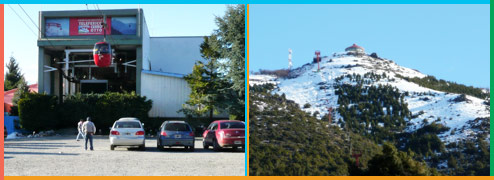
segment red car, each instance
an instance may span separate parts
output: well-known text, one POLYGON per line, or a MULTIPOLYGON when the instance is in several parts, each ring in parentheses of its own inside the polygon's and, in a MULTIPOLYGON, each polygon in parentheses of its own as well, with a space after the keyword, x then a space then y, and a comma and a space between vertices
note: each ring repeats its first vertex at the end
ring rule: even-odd
POLYGON ((203 133, 203 145, 204 149, 208 149, 210 145, 214 147, 212 148, 216 151, 220 150, 225 147, 232 147, 237 150, 240 147, 245 150, 245 123, 241 121, 235 120, 218 120, 213 122, 208 126, 203 133))

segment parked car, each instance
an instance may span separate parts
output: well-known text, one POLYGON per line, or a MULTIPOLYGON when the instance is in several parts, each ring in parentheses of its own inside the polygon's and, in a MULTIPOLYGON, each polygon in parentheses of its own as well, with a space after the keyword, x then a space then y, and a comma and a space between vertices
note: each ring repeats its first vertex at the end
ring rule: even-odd
POLYGON ((129 117, 121 118, 114 123, 110 131, 109 139, 111 144, 110 147, 111 150, 118 146, 138 146, 140 150, 145 150, 145 132, 143 127, 144 125, 137 118, 129 117))
POLYGON ((157 148, 160 150, 164 150, 164 145, 170 148, 174 146, 184 146, 185 150, 194 151, 195 147, 195 137, 194 132, 190 125, 184 121, 165 121, 160 127, 158 131, 157 140, 157 148))
POLYGON ((212 148, 216 151, 220 150, 225 147, 232 147, 237 150, 240 147, 245 150, 245 123, 241 121, 233 120, 218 120, 213 122, 207 127, 203 133, 203 145, 204 149, 208 149, 210 145, 214 147, 212 148))

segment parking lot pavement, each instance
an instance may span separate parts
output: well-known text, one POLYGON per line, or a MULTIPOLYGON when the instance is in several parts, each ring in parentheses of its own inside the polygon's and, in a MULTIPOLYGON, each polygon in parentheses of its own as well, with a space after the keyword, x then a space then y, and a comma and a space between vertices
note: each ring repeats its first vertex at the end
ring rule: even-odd
POLYGON ((174 148, 164 151, 159 151, 156 146, 156 139, 146 139, 146 151, 140 151, 136 149, 129 149, 122 147, 118 147, 111 151, 108 136, 95 136, 94 143, 95 151, 84 151, 84 140, 76 141, 74 136, 65 136, 63 137, 29 138, 10 140, 6 140, 4 146, 4 175, 7 176, 166 176, 170 175, 177 176, 194 176, 198 175, 207 176, 241 176, 245 175, 245 152, 229 149, 219 152, 203 149, 201 139, 196 139, 195 145, 196 149, 195 152, 188 152, 180 148, 174 148))

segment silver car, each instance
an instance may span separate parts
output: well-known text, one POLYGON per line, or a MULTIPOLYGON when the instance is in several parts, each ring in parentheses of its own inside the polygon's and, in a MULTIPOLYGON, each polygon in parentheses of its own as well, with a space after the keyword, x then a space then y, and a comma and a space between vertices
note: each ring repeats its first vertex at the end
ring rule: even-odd
POLYGON ((125 118, 121 118, 114 123, 110 131, 109 139, 111 144, 110 149, 113 150, 117 146, 138 146, 140 150, 145 150, 145 132, 143 128, 143 124, 136 118, 130 117, 125 118))

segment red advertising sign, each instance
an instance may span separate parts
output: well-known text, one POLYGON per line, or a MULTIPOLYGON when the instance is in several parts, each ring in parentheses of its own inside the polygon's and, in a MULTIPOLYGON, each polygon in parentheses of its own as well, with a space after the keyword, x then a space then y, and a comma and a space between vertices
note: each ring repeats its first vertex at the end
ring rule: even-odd
MULTIPOLYGON (((103 18, 99 17, 77 17, 75 18, 70 18, 70 36, 74 36, 95 35, 102 35, 104 34, 103 27, 101 23, 103 18)), ((111 18, 107 16, 106 24, 107 22, 106 34, 109 35, 111 34, 111 18)))

